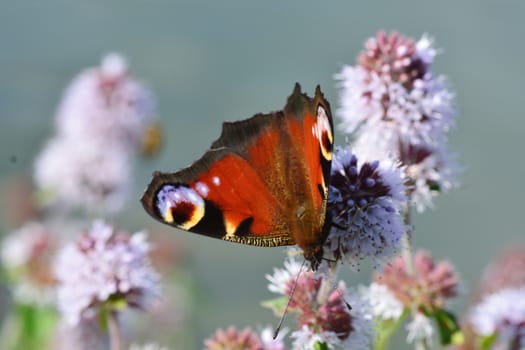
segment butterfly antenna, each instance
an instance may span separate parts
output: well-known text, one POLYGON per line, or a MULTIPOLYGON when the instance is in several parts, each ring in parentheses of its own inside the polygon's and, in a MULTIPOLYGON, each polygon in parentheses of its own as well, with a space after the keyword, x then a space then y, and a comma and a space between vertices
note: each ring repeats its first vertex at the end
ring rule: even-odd
POLYGON ((281 329, 285 316, 287 313, 289 306, 291 302, 297 286, 299 278, 302 272, 305 265, 306 260, 303 260, 303 261, 296 277, 294 283, 290 292, 288 301, 285 307, 284 311, 276 328, 273 334, 274 341, 277 337, 281 329))

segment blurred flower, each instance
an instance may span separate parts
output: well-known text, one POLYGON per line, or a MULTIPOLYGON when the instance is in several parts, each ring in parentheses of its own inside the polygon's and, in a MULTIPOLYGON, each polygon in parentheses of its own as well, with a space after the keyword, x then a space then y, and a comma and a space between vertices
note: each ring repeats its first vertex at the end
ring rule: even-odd
POLYGON ((204 341, 205 347, 206 350, 280 350, 284 349, 284 345, 278 337, 276 340, 271 339, 267 339, 268 332, 263 330, 263 335, 260 336, 250 328, 248 327, 239 332, 235 327, 231 326, 227 330, 217 329, 214 335, 204 341))
POLYGON ((133 159, 138 153, 154 154, 160 145, 160 128, 154 117, 154 104, 151 92, 131 76, 127 61, 119 54, 110 54, 104 57, 100 66, 85 70, 76 77, 65 92, 56 116, 56 131, 35 162, 35 181, 44 204, 53 204, 58 203, 68 208, 81 208, 93 212, 116 212, 122 209, 127 200, 132 174, 131 167, 133 159))
POLYGON ((43 224, 39 222, 29 222, 17 230, 6 236, 3 240, 1 248, 1 255, 2 263, 13 288, 13 294, 16 302, 24 304, 48 304, 52 302, 54 281, 51 270, 51 258, 56 248, 56 243, 55 239, 47 227, 43 224))
POLYGON ((397 250, 400 246, 401 238, 405 231, 404 225, 398 209, 405 198, 402 174, 391 162, 385 161, 380 163, 376 161, 368 162, 363 160, 359 161, 355 154, 337 147, 332 162, 332 170, 328 201, 328 207, 329 217, 333 222, 330 233, 324 245, 324 257, 330 260, 342 260, 357 266, 364 257, 371 257, 378 261, 383 260, 397 250))
POLYGON ((445 191, 455 184, 454 176, 457 171, 445 151, 446 135, 454 125, 455 110, 452 106, 453 95, 450 91, 443 77, 436 78, 430 70, 436 51, 432 46, 432 41, 425 36, 417 42, 394 32, 388 34, 380 31, 376 37, 368 40, 365 44, 365 49, 358 57, 358 63, 355 67, 345 66, 335 78, 341 81, 340 108, 339 113, 341 117, 343 130, 354 137, 353 146, 361 154, 376 159, 389 158, 400 162, 413 185, 410 195, 420 211, 425 209, 431 202, 430 192, 434 194, 445 191), (422 150, 427 153, 424 157, 413 159, 413 149, 422 150), (430 164, 419 164, 424 161, 428 163, 430 159, 430 164))
POLYGON ((117 303, 121 308, 123 301, 127 307, 143 309, 149 306, 159 295, 159 275, 153 270, 148 257, 149 247, 144 233, 136 233, 131 236, 125 232, 116 232, 113 227, 101 221, 96 221, 90 231, 82 233, 75 242, 69 244, 63 248, 55 262, 55 273, 58 283, 58 306, 66 321, 73 325, 77 324, 82 319, 96 316, 100 306, 104 305, 112 307, 112 303, 117 303))
POLYGON ((411 322, 407 324, 406 328, 408 332, 407 339, 407 343, 420 343, 422 342, 428 345, 432 345, 432 339, 435 332, 432 324, 430 319, 420 312, 417 312, 414 316, 411 322))
POLYGON ((290 334, 294 339, 294 349, 311 349, 315 343, 325 343, 332 349, 337 348, 368 349, 370 345, 370 338, 372 330, 371 319, 366 303, 355 293, 350 293, 346 288, 344 282, 340 281, 336 288, 330 291, 333 283, 322 276, 318 276, 311 270, 303 270, 298 278, 297 274, 301 266, 294 260, 287 260, 285 264, 285 269, 274 269, 274 274, 266 277, 270 281, 269 290, 281 294, 290 299, 289 310, 298 314, 297 319, 299 330, 290 334))
POLYGON ((67 208, 82 208, 94 212, 117 212, 122 209, 127 200, 130 188, 131 168, 130 159, 126 154, 112 148, 97 149, 88 144, 74 142, 70 139, 54 138, 49 142, 36 161, 34 174, 36 185, 40 189, 43 202, 58 203, 67 208))
POLYGON ((92 144, 92 148, 117 148, 121 151, 129 153, 140 151, 143 145, 143 140, 149 128, 153 125, 155 118, 155 105, 151 91, 131 75, 128 61, 118 53, 112 53, 105 56, 102 60, 100 66, 84 70, 73 80, 65 92, 56 116, 56 123, 58 136, 92 144))
POLYGON ((385 285, 373 282, 369 287, 365 287, 360 290, 364 300, 368 301, 372 315, 376 318, 384 320, 396 320, 400 318, 403 312, 404 307, 389 289, 385 285))
POLYGON ((504 251, 489 265, 484 270, 481 279, 478 292, 481 296, 494 293, 500 290, 508 288, 513 288, 525 286, 525 245, 517 245, 504 251))
POLYGON ((443 308, 447 300, 452 298, 457 295, 459 281, 458 277, 451 264, 447 261, 443 261, 436 263, 431 255, 424 251, 417 251, 414 257, 414 272, 412 273, 407 270, 405 262, 402 257, 396 257, 390 263, 385 265, 382 273, 376 275, 375 282, 386 286, 404 306, 413 309, 424 309, 428 311, 443 308))
POLYGON ((486 296, 481 303, 474 307, 470 314, 469 319, 475 333, 481 336, 486 337, 496 335, 495 343, 493 348, 510 349, 521 349, 525 348, 525 286, 517 288, 512 288, 504 289, 496 293, 486 296))

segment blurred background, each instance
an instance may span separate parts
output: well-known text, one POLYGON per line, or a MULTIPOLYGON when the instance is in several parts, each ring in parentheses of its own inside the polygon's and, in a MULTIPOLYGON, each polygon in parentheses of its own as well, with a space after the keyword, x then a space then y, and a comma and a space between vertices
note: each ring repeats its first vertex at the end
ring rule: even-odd
MULTIPOLYGON (((270 311, 260 307, 260 301, 271 298, 264 275, 283 264, 284 248, 266 249, 237 245, 165 228, 151 219, 142 209, 139 199, 154 170, 174 171, 189 164, 200 156, 219 135, 222 121, 244 119, 258 112, 267 112, 282 108, 296 81, 311 95, 319 83, 334 109, 338 106, 337 88, 333 76, 345 64, 353 65, 365 39, 375 35, 379 29, 394 30, 418 39, 426 32, 435 39, 435 46, 441 49, 433 66, 434 73, 446 75, 455 93, 458 112, 457 129, 451 136, 451 149, 458 154, 464 170, 461 176, 462 187, 436 199, 436 208, 414 216, 414 246, 429 249, 437 259, 450 259, 459 270, 466 292, 454 307, 463 311, 468 299, 469 288, 475 284, 483 267, 503 248, 525 241, 522 219, 524 208, 520 183, 525 177, 525 163, 523 159, 525 123, 522 92, 525 52, 523 43, 525 3, 520 1, 397 1, 393 2, 307 1, 267 1, 254 3, 239 0, 211 1, 160 1, 78 2, 51 0, 46 2, 14 1, 0 3, 0 183, 2 194, 0 226, 4 235, 15 229, 6 217, 13 199, 5 195, 16 179, 32 177, 34 160, 53 131, 54 115, 64 89, 75 75, 84 68, 98 65, 102 56, 109 52, 121 52, 129 61, 133 74, 148 85, 155 94, 163 137, 159 156, 140 160, 134 168, 133 193, 123 212, 111 218, 119 227, 132 231, 148 229, 155 240, 163 241, 176 256, 174 269, 185 271, 184 278, 178 279, 191 294, 183 322, 161 325, 166 332, 175 327, 179 340, 169 340, 174 334, 164 334, 167 343, 185 344, 183 348, 201 348, 202 340, 218 327, 275 324, 276 320, 270 311)), ((370 270, 365 264, 359 273, 345 269, 345 279, 350 286, 369 282, 370 270)), ((4 298, 0 304, 5 313, 7 306, 4 298)), ((343 138, 339 134, 336 143, 343 144, 343 138)), ((155 340, 145 332, 144 340, 155 340)), ((162 270, 165 279, 172 272, 162 270)))

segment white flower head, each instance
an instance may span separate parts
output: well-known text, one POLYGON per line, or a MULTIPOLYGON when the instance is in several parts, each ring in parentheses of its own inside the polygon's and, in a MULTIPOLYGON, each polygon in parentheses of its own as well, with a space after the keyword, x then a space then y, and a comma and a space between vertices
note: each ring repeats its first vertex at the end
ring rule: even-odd
POLYGON ((423 342, 431 346, 435 331, 433 326, 431 320, 423 314, 418 311, 414 316, 411 322, 407 324, 406 329, 408 331, 407 340, 408 343, 419 343, 423 342))
POLYGON ((13 296, 17 303, 28 304, 46 305, 52 303, 54 296, 53 279, 50 270, 50 261, 56 247, 56 240, 51 233, 47 226, 39 222, 28 222, 18 229, 8 235, 3 239, 1 249, 1 261, 13 290, 13 296))
POLYGON ((474 307, 470 314, 469 319, 475 333, 481 336, 486 336, 497 335, 496 343, 501 344, 508 345, 514 342, 520 345, 520 349, 525 346, 525 286, 519 288, 508 288, 487 296, 484 299, 481 303, 474 307))
POLYGON ((406 163, 407 151, 416 148, 433 152, 427 161, 432 161, 441 165, 434 168, 432 176, 441 181, 429 183, 425 177, 413 178, 415 191, 412 201, 420 212, 431 205, 431 197, 455 185, 456 172, 445 151, 448 133, 454 127, 456 111, 453 105, 453 95, 444 77, 434 75, 430 69, 437 52, 428 36, 424 36, 417 42, 395 32, 388 34, 380 31, 376 37, 368 40, 363 51, 358 57, 358 64, 354 67, 345 65, 335 78, 340 81, 340 108, 338 112, 342 121, 341 126, 344 132, 352 136, 353 148, 361 154, 373 155, 374 159, 389 158, 403 166, 409 177, 423 173, 410 169, 410 165, 428 168, 427 164, 406 163), (437 183, 439 190, 434 187, 437 183))
POLYGON ((132 344, 129 349, 130 350, 169 350, 169 348, 162 346, 156 343, 147 343, 143 345, 136 344, 132 344))
POLYGON ((272 292, 280 294, 287 295, 288 290, 290 281, 295 280, 301 269, 302 264, 295 259, 289 258, 284 261, 284 269, 278 268, 274 268, 274 272, 272 276, 268 274, 264 277, 269 281, 268 289, 272 292))
POLYGON ((396 320, 400 318, 404 309, 403 305, 388 288, 386 285, 373 282, 367 287, 363 287, 360 289, 363 299, 369 303, 371 312, 374 317, 383 320, 396 320))
POLYGON ((56 116, 56 124, 59 137, 71 138, 80 142, 93 143, 96 148, 107 147, 118 148, 126 152, 132 153, 140 148, 145 131, 155 118, 155 104, 151 91, 141 83, 134 79, 129 72, 129 66, 125 58, 118 54, 112 53, 103 58, 100 66, 84 70, 73 80, 65 92, 56 116))
POLYGON ((399 248, 405 228, 399 213, 399 208, 405 198, 402 172, 390 161, 381 162, 360 160, 357 156, 348 150, 337 148, 332 161, 332 170, 328 201, 329 217, 332 221, 332 228, 324 246, 324 256, 333 260, 342 260, 356 267, 364 257, 371 257, 377 262, 382 262, 399 248))
POLYGON ((81 234, 76 241, 65 246, 56 259, 54 272, 58 283, 58 306, 66 321, 73 325, 77 324, 81 318, 89 318, 97 314, 98 306, 114 298, 123 299, 129 307, 145 309, 159 296, 159 275, 153 270, 148 257, 149 247, 144 233, 136 233, 131 236, 123 232, 116 232, 114 228, 102 221, 96 221, 89 232, 81 234))
POLYGON ((82 208, 92 212, 98 212, 103 211, 116 212, 122 209, 128 198, 130 187, 131 170, 130 157, 126 154, 117 149, 111 148, 100 149, 96 148, 90 143, 85 144, 64 138, 54 138, 46 146, 35 162, 35 172, 34 176, 37 187, 46 194, 48 202, 53 204, 59 203, 68 208, 82 208))

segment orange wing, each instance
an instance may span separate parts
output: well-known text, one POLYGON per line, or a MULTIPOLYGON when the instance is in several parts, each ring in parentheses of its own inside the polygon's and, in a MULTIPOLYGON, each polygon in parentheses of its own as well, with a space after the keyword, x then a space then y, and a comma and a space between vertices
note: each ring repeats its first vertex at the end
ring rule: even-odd
POLYGON ((319 241, 325 217, 328 178, 330 170, 332 142, 332 121, 329 106, 318 87, 314 100, 302 93, 298 83, 284 110, 268 114, 259 114, 242 121, 224 123, 221 135, 203 156, 189 167, 174 173, 154 173, 153 178, 142 198, 143 205, 147 212, 157 220, 181 229, 208 236, 256 246, 275 246, 299 244, 303 249, 314 241, 319 241))

